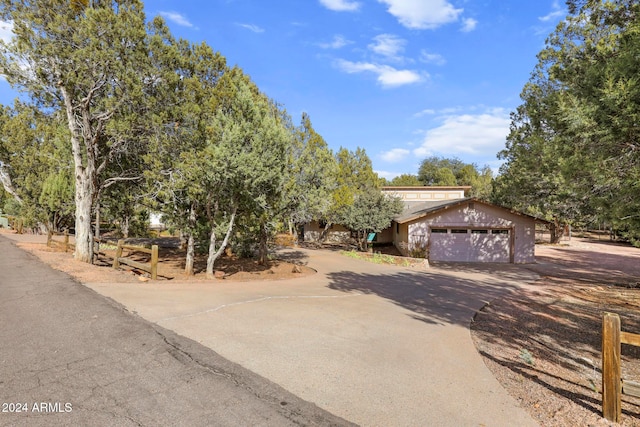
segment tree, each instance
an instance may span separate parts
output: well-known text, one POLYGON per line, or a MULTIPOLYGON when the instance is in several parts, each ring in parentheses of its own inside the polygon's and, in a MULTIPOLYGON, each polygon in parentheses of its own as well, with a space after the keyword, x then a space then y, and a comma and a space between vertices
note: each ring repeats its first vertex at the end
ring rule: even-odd
POLYGON ((210 218, 211 227, 209 256, 207 264, 207 275, 213 276, 213 264, 227 244, 238 211, 244 211, 256 217, 259 234, 259 261, 264 263, 266 259, 266 241, 269 235, 268 224, 270 218, 280 213, 289 163, 291 136, 281 119, 281 115, 276 108, 238 68, 224 75, 220 86, 228 96, 218 98, 219 102, 212 124, 212 135, 204 153, 204 162, 207 172, 202 181, 209 194, 209 199, 226 203, 225 207, 220 203, 216 206, 217 210, 210 218), (216 249, 216 229, 220 227, 220 222, 226 223, 226 234, 220 246, 216 249))
POLYGON ((331 196, 331 204, 326 214, 325 219, 327 223, 325 231, 329 228, 331 224, 340 223, 344 223, 349 209, 359 194, 372 190, 378 191, 380 181, 377 175, 373 170, 371 160, 367 155, 365 150, 359 147, 353 152, 341 147, 335 156, 337 166, 335 178, 335 187, 331 196))
POLYGON ((485 166, 480 170, 476 164, 467 164, 457 158, 446 158, 434 156, 424 159, 421 163, 418 174, 418 179, 423 185, 434 186, 471 186, 470 196, 476 197, 482 199, 489 199, 492 189, 493 173, 489 167, 485 166))
POLYGON ((42 223, 49 231, 71 226, 74 207, 73 200, 73 185, 72 166, 67 142, 68 135, 60 114, 56 112, 49 115, 43 114, 26 104, 16 101, 13 108, 5 107, 0 113, 0 160, 5 166, 6 178, 9 182, 13 204, 10 208, 13 214, 21 216, 24 220, 26 226, 34 227, 42 223))
POLYGON ((496 198, 511 198, 512 206, 532 204, 541 214, 559 224, 566 222, 590 222, 596 219, 607 221, 640 236, 640 219, 635 213, 640 206, 640 199, 636 190, 640 162, 637 155, 640 137, 636 124, 640 116, 640 91, 636 71, 640 65, 640 5, 633 1, 567 1, 571 13, 548 38, 546 47, 538 55, 538 63, 522 94, 523 103, 513 115, 511 133, 501 157, 507 160, 502 169, 496 198))
POLYGON ((401 175, 394 177, 389 183, 390 186, 422 186, 423 184, 421 180, 415 175, 409 174, 401 174, 401 175))
POLYGON ((365 191, 360 193, 355 196, 354 202, 345 212, 342 224, 357 233, 358 248, 363 251, 367 251, 367 240, 369 232, 379 232, 391 225, 392 219, 403 211, 404 207, 401 198, 386 195, 372 188, 370 188, 365 191))
POLYGON ((25 91, 41 109, 60 109, 65 112, 74 164, 76 249, 75 258, 85 262, 92 262, 93 254, 92 213, 100 187, 117 177, 104 176, 105 169, 114 158, 126 155, 135 140, 140 107, 144 105, 143 86, 152 82, 147 66, 148 60, 144 14, 141 2, 134 0, 106 1, 77 1, 70 8, 68 3, 55 0, 23 1, 3 0, 0 4, 0 18, 13 22, 14 40, 1 44, 2 58, 0 64, 1 71, 12 86, 25 91))
POLYGON ((223 95, 215 90, 227 69, 225 58, 205 43, 195 45, 183 40, 174 40, 162 18, 155 18, 150 27, 150 46, 153 68, 160 84, 153 86, 150 96, 153 107, 153 133, 150 139, 150 148, 145 158, 146 170, 144 174, 147 182, 149 204, 164 214, 168 222, 183 232, 186 242, 185 274, 194 275, 194 267, 196 243, 201 240, 206 240, 207 230, 206 220, 207 208, 211 204, 196 172, 203 169, 202 154, 211 138, 210 129, 219 97, 223 95))
POLYGON ((294 225, 307 223, 313 220, 319 220, 326 216, 331 204, 331 193, 337 186, 336 182, 337 166, 336 159, 323 138, 314 130, 309 116, 303 112, 300 128, 295 129, 292 155, 293 161, 288 188, 290 207, 290 220, 294 225))

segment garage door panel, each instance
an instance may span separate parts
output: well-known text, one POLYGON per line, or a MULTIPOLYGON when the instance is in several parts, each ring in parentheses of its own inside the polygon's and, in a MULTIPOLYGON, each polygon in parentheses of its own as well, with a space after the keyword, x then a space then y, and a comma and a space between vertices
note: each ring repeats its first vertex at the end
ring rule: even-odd
POLYGON ((435 261, 472 262, 510 262, 510 238, 509 234, 495 234, 491 233, 483 234, 476 234, 470 233, 460 234, 450 233, 432 233, 430 236, 431 241, 430 248, 430 260, 435 261))
POLYGON ((430 256, 430 260, 435 261, 454 261, 463 262, 468 260, 468 249, 471 243, 470 234, 459 234, 444 233, 440 234, 431 234, 430 256))

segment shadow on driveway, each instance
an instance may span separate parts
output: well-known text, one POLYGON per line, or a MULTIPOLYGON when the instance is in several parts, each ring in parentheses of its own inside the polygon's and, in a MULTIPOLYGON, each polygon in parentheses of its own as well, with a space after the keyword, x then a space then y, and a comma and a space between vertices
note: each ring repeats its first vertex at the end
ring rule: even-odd
POLYGON ((376 295, 412 312, 411 317, 430 324, 453 324, 468 327, 472 317, 481 307, 499 296, 519 289, 517 285, 507 283, 499 279, 493 280, 489 277, 478 274, 472 274, 473 278, 465 278, 434 272, 427 273, 403 272, 392 274, 364 274, 349 272, 332 272, 327 275, 330 281, 328 288, 345 292, 355 292, 376 295))

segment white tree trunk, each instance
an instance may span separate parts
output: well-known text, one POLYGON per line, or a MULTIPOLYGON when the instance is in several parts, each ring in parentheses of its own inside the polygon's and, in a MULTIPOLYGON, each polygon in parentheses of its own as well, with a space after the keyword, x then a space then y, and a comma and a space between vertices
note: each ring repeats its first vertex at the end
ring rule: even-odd
POLYGON ((93 198, 94 194, 92 180, 86 177, 84 173, 78 173, 78 169, 76 166, 75 199, 76 204, 75 215, 75 252, 74 257, 78 260, 83 262, 92 263, 93 259, 93 234, 91 228, 91 223, 93 207, 93 198))
POLYGON ((185 261, 185 274, 190 276, 194 274, 195 243, 194 234, 195 227, 196 223, 196 215, 194 206, 192 205, 190 210, 189 219, 189 230, 186 234, 187 238, 187 249, 185 261))
POLYGON ((18 195, 13 186, 7 166, 0 161, 0 182, 7 193, 13 196, 16 201, 21 205, 24 204, 22 200, 18 195))
POLYGON ((210 237, 209 251, 208 260, 207 258, 206 276, 210 279, 214 278, 214 273, 213 269, 215 262, 222 253, 227 245, 230 236, 234 225, 235 217, 236 213, 236 209, 234 207, 228 226, 228 228, 220 248, 216 252, 216 244, 215 225, 212 226, 210 237))

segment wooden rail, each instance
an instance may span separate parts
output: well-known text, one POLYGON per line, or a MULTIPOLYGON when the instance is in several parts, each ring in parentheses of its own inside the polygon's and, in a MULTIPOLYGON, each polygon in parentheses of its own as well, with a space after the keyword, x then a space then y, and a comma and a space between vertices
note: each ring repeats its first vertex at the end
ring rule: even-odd
POLYGON ((121 239, 118 242, 116 252, 113 263, 113 268, 119 268, 120 264, 124 264, 150 273, 152 280, 157 280, 158 249, 158 245, 153 245, 150 249, 139 246, 125 244, 125 241, 121 239), (132 251, 136 251, 150 254, 151 258, 149 263, 141 263, 122 256, 123 248, 132 251))
POLYGON ((621 324, 618 314, 605 312, 603 315, 602 338, 602 393, 603 417, 610 421, 616 422, 620 422, 621 412, 621 395, 624 394, 640 397, 640 383, 621 379, 621 344, 626 344, 640 347, 640 334, 635 334, 621 331, 621 324))
POLYGON ((70 249, 75 249, 75 245, 69 242, 69 235, 68 230, 65 230, 64 233, 57 233, 49 230, 47 234, 47 247, 52 247, 56 245, 61 245, 66 253, 70 249), (63 241, 54 240, 54 236, 65 236, 63 241))

